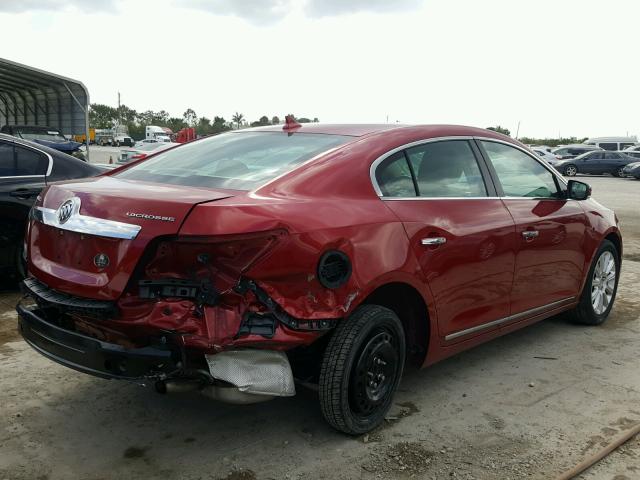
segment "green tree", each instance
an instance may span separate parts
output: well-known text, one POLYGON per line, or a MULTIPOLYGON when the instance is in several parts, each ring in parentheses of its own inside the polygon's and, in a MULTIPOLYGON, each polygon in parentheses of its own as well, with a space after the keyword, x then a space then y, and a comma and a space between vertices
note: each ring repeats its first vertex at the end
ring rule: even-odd
POLYGON ((174 117, 169 117, 165 123, 158 126, 169 127, 174 133, 177 132, 183 128, 187 127, 187 125, 182 118, 174 117))
POLYGON ((213 121, 212 124, 212 132, 210 133, 218 133, 226 131, 230 129, 230 128, 227 122, 224 118, 224 117, 215 116, 213 121))
POLYGON ((183 113, 183 117, 184 123, 190 127, 194 127, 196 126, 198 122, 198 118, 194 110, 190 108, 189 108, 183 113))
POLYGON ((89 122, 92 127, 100 129, 111 128, 113 125, 117 117, 117 113, 116 109, 107 105, 94 103, 90 105, 89 114, 89 122))
POLYGON ((487 127, 487 130, 495 131, 495 132, 503 134, 509 136, 510 134, 510 130, 509 130, 498 125, 499 126, 491 127, 487 127))
POLYGON ((259 124, 265 126, 270 124, 269 118, 266 116, 261 116, 259 120, 259 124))
POLYGON ((236 113, 232 116, 232 117, 233 124, 234 122, 239 130, 240 126, 244 119, 244 115, 238 112, 234 112, 236 113))
POLYGON ((204 117, 199 118, 196 126, 195 126, 197 134, 202 136, 211 134, 212 132, 212 127, 211 122, 209 118, 202 116, 204 117))
POLYGON ((310 119, 305 117, 302 117, 297 119, 298 123, 311 123, 311 121, 310 119))
POLYGON ((280 120, 278 116, 273 116, 271 122, 273 125, 277 125, 280 124, 280 120))

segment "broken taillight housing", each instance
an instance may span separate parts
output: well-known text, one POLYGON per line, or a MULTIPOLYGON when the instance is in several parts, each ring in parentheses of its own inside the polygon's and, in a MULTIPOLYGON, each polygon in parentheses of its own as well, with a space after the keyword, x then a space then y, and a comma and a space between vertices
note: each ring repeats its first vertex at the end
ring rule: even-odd
POLYGON ((144 267, 144 278, 153 280, 170 278, 189 279, 210 278, 216 291, 223 292, 235 286, 242 274, 266 256, 279 242, 283 241, 287 234, 285 230, 273 230, 269 231, 235 235, 201 236, 181 236, 161 241, 157 246, 154 257, 144 267))

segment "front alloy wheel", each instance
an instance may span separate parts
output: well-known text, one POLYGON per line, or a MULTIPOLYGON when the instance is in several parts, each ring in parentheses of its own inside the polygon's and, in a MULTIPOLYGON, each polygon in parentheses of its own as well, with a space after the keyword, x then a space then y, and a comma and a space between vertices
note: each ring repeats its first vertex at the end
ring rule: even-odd
POLYGON ((405 339, 403 327, 397 315, 387 308, 376 305, 363 305, 354 311, 352 315, 341 322, 335 330, 324 354, 321 367, 319 386, 319 394, 322 412, 326 420, 335 428, 348 434, 357 435, 370 431, 382 423, 391 405, 395 391, 402 375, 405 357, 405 339))
POLYGON ((612 300, 614 292, 616 280, 616 263, 612 253, 609 251, 604 251, 598 259, 592 276, 591 285, 591 301, 594 312, 598 315, 602 315, 608 308, 612 300))
POLYGON ((564 175, 569 176, 575 176, 577 173, 577 168, 573 165, 569 165, 565 167, 564 171, 564 175))
POLYGON ((574 322, 589 325, 599 325, 605 322, 614 304, 618 284, 620 260, 619 255, 613 243, 608 240, 604 240, 594 258, 578 306, 571 312, 574 322))
POLYGON ((623 177, 624 175, 624 167, 620 167, 615 171, 614 175, 618 177, 623 177))

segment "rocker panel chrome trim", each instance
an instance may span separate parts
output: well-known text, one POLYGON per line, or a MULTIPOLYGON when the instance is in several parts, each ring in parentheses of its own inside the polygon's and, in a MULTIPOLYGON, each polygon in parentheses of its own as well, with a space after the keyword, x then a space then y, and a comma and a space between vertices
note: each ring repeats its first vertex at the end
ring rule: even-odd
POLYGON ((562 306, 574 301, 576 297, 570 297, 538 307, 490 322, 479 325, 447 335, 444 340, 449 341, 460 337, 469 335, 473 333, 479 332, 498 326, 541 313, 543 313, 556 307, 562 306))

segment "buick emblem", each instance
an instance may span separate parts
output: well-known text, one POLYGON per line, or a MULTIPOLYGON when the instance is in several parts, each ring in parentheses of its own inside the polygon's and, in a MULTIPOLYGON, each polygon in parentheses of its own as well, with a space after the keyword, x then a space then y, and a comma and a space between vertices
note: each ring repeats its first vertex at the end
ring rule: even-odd
POLYGON ((106 254, 102 253, 98 253, 94 258, 93 261, 96 267, 101 268, 101 269, 107 267, 109 264, 109 258, 106 254))
POLYGON ((74 208, 74 203, 73 198, 64 202, 59 208, 57 212, 58 222, 63 225, 72 216, 74 208))

